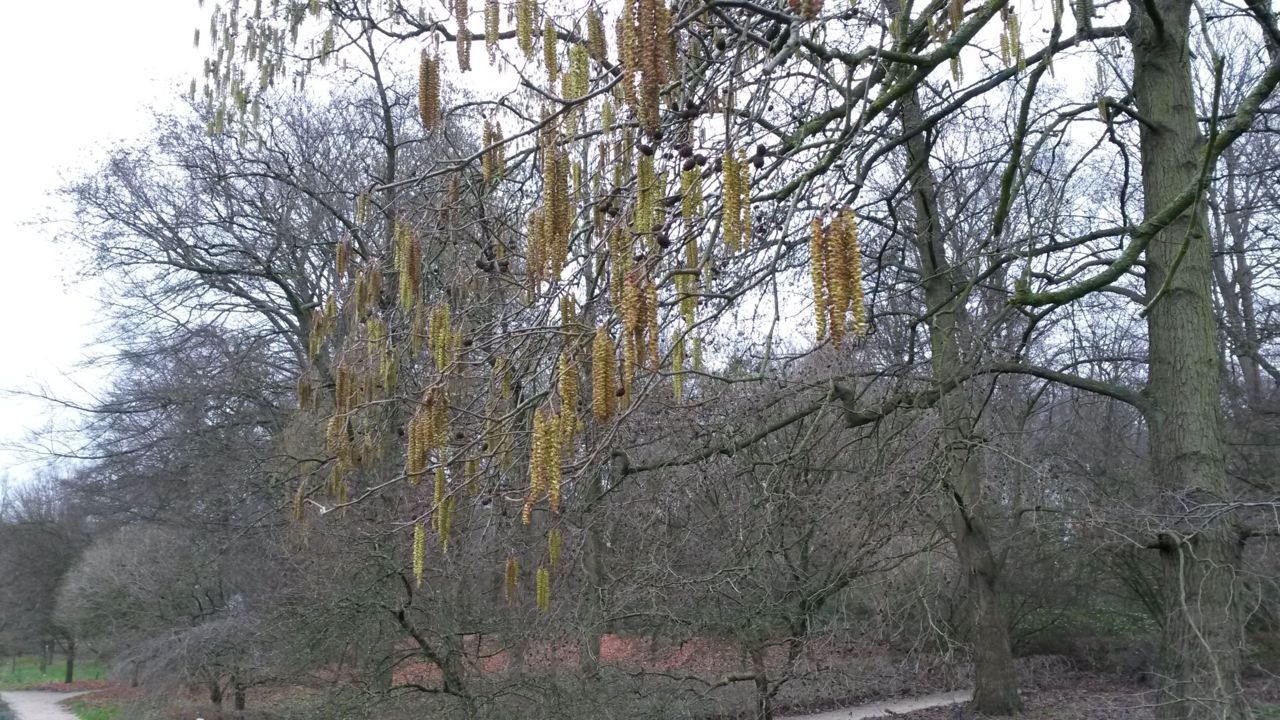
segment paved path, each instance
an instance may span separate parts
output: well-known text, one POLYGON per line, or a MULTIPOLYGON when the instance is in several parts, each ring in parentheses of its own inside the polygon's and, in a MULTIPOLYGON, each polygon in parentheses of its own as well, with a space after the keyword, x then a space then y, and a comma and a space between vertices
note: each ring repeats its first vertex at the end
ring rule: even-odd
POLYGON ((32 691, 16 691, 0 693, 0 697, 10 708, 14 713, 17 720, 76 720, 74 715, 62 708, 60 703, 83 693, 63 693, 32 691))
POLYGON ((872 718, 890 717, 897 714, 966 702, 971 699, 971 691, 966 690, 895 700, 879 702, 815 714, 782 718, 782 720, 866 720, 872 718))

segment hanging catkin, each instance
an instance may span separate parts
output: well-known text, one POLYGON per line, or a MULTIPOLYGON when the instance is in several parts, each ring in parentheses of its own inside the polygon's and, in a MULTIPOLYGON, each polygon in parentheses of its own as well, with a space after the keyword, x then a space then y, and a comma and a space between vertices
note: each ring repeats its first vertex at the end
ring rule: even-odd
POLYGON ((594 418, 601 423, 607 422, 612 416, 614 411, 616 378, 614 374, 616 351, 613 341, 606 327, 602 326, 596 330, 592 346, 592 403, 594 418))
POLYGON ((421 586, 423 582, 425 571, 425 538, 426 534, 424 526, 421 522, 415 522, 414 527, 412 551, 412 563, 414 579, 417 586, 421 586))
POLYGON ((436 128, 440 119, 440 93, 439 60, 424 49, 421 54, 419 73, 419 105, 420 117, 424 127, 429 130, 436 128))

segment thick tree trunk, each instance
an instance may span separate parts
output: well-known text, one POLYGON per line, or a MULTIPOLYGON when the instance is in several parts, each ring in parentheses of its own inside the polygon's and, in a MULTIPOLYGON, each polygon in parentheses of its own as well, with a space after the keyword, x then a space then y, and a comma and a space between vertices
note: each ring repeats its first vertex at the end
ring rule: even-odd
MULTIPOLYGON (((944 485, 949 495, 944 501, 951 506, 950 534, 963 576, 973 620, 974 710, 991 715, 1014 714, 1022 709, 1013 662, 1007 609, 1001 594, 1000 565, 992 548, 984 506, 981 463, 973 444, 975 414, 969 394, 962 388, 945 394, 937 405, 943 425, 940 447, 944 485)), ((929 147, 922 131, 906 141, 910 183, 916 219, 915 238, 929 319, 933 375, 938 384, 947 384, 964 371, 959 337, 965 294, 947 257, 947 249, 940 225, 936 187, 929 164, 929 147)), ((922 124, 917 92, 911 91, 901 101, 904 132, 911 132, 922 124)))
MULTIPOLYGON (((1224 453, 1221 430, 1216 324, 1210 289, 1210 246, 1202 201, 1155 237, 1145 252, 1147 299, 1154 300, 1148 318, 1150 348, 1148 393, 1152 408, 1148 414, 1154 478, 1172 501, 1166 511, 1221 499, 1226 494, 1224 453)), ((1243 642, 1242 603, 1245 595, 1240 577, 1241 537, 1224 515, 1206 525, 1173 522, 1162 536, 1164 620, 1159 658, 1156 715, 1161 720, 1237 719, 1250 717, 1240 687, 1243 642)), ((1131 0, 1131 27, 1134 57, 1134 95, 1145 122, 1140 125, 1145 211, 1151 216, 1200 176, 1204 148, 1197 124, 1188 42, 1191 0, 1131 0)))
POLYGON ((1022 706, 1013 660, 1007 608, 999 591, 999 570, 985 532, 981 525, 973 528, 963 511, 957 511, 955 521, 967 527, 955 529, 955 541, 962 571, 966 575, 968 598, 973 616, 972 645, 974 672, 974 708, 987 715, 1007 715, 1019 712, 1022 706))
POLYGON ((70 639, 67 644, 67 650, 65 666, 65 683, 71 683, 74 681, 74 674, 76 655, 76 643, 74 639, 70 639))
POLYGON ((223 700, 223 691, 219 681, 213 681, 209 683, 209 697, 211 704, 218 708, 221 708, 223 700))
POLYGON ((247 697, 247 690, 245 685, 238 681, 233 680, 234 687, 233 706, 236 711, 242 712, 246 709, 247 697))
POLYGON ((756 720, 772 720, 773 716, 765 651, 763 645, 752 645, 750 652, 750 656, 752 664, 753 680, 756 693, 756 720))

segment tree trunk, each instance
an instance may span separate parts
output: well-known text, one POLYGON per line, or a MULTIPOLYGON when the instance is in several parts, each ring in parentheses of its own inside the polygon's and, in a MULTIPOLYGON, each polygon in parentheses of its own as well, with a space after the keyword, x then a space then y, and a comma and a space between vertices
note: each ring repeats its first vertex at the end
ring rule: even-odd
POLYGON ((756 720, 772 720, 773 716, 772 711, 765 652, 763 645, 757 644, 750 648, 750 656, 752 664, 753 677, 756 694, 756 720))
POLYGON ((42 644, 39 662, 39 670, 41 675, 44 675, 51 661, 51 654, 52 656, 51 645, 48 641, 42 644))
MULTIPOLYGON (((585 591, 586 595, 586 612, 580 636, 580 672, 584 677, 595 678, 599 676, 602 625, 604 616, 603 604, 604 580, 604 545, 596 519, 587 518, 584 565, 586 573, 585 591)), ((603 495, 603 489, 600 474, 608 471, 603 469, 593 474, 586 505, 594 510, 603 495)))
MULTIPOLYGON (((1165 511, 1219 500, 1227 493, 1221 424, 1216 326, 1210 288, 1210 251, 1203 199, 1156 236, 1146 250, 1146 288, 1151 307, 1147 320, 1150 345, 1148 392, 1151 408, 1148 414, 1153 475, 1170 503, 1165 511), (1180 267, 1172 273, 1178 255, 1185 251, 1180 267)), ((1207 523, 1172 523, 1162 535, 1164 621, 1159 655, 1156 715, 1160 720, 1233 719, 1250 717, 1241 689, 1244 590, 1239 576, 1242 538, 1225 515, 1207 523)), ((1191 0, 1131 0, 1131 28, 1134 57, 1133 93, 1144 122, 1140 124, 1145 211, 1149 217, 1199 178, 1204 150, 1197 123, 1188 44, 1191 0)))
POLYGON ((233 680, 234 689, 233 706, 235 711, 243 712, 246 708, 247 697, 246 699, 247 689, 243 683, 233 680))
POLYGON ((209 683, 209 697, 211 704, 218 708, 221 708, 223 699, 223 693, 221 685, 218 681, 213 681, 209 683))
POLYGON ((76 654, 76 640, 70 639, 67 644, 67 648, 65 668, 65 682, 69 684, 74 681, 74 673, 76 654))
MULTIPOLYGON (((1005 715, 1020 712, 1022 705, 1013 664, 1008 617, 1000 586, 1000 565, 992 549, 984 505, 981 463, 973 444, 975 412, 967 390, 960 388, 944 394, 937 406, 943 425, 940 449, 944 486, 950 496, 943 501, 951 505, 950 538, 956 550, 973 620, 974 710, 989 715, 1005 715)), ((950 263, 940 224, 936 186, 929 165, 929 149, 925 133, 917 132, 906 143, 915 219, 915 238, 929 319, 933 377, 939 385, 948 384, 964 370, 959 338, 966 294, 950 263)), ((912 132, 922 124, 918 95, 914 90, 904 95, 901 105, 904 132, 912 132)))

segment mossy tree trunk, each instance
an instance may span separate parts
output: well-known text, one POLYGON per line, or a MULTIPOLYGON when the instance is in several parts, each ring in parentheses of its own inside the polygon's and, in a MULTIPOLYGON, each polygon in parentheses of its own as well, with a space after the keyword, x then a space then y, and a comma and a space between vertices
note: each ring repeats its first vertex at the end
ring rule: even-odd
MULTIPOLYGON (((1211 283, 1210 247, 1202 192, 1195 205, 1153 238, 1145 254, 1149 344, 1148 415, 1153 473, 1172 513, 1225 497, 1226 481, 1220 412, 1220 371, 1211 283)), ((1157 542, 1162 559, 1164 620, 1159 653, 1157 717, 1162 720, 1231 719, 1250 717, 1241 689, 1244 591, 1240 576, 1242 537, 1225 514, 1195 525, 1173 521, 1157 542)), ((1198 126, 1189 47, 1191 0, 1132 0, 1130 25, 1134 57, 1134 93, 1142 122, 1140 141, 1145 210, 1149 218, 1201 177, 1205 145, 1198 126)))

